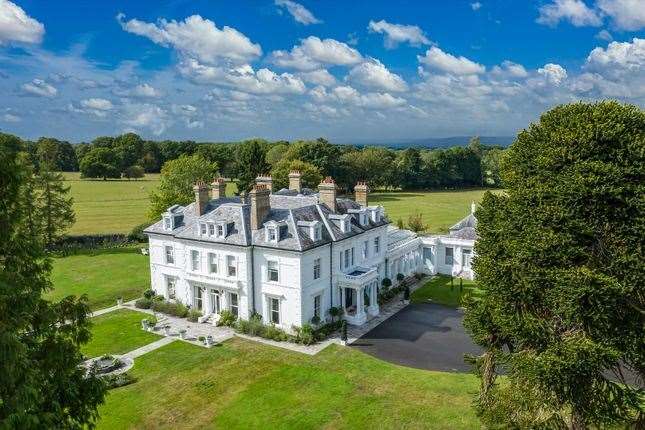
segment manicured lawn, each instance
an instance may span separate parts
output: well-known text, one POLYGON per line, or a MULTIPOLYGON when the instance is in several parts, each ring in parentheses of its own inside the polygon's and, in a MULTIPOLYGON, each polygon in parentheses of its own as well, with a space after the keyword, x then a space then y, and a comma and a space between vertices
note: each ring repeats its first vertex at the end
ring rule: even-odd
POLYGON ((451 278, 447 276, 438 275, 426 282, 424 286, 418 289, 411 294, 411 303, 426 303, 430 300, 435 303, 453 307, 457 307, 461 305, 461 298, 468 294, 477 296, 483 293, 477 287, 475 282, 467 280, 461 280, 458 278, 453 278, 453 282, 451 286, 451 278), (463 282, 463 287, 460 287, 460 282, 463 282))
POLYGON ((54 289, 46 293, 45 297, 52 300, 58 300, 68 295, 80 296, 87 293, 90 307, 94 310, 116 305, 117 296, 122 296, 125 301, 139 297, 145 289, 149 288, 150 282, 149 261, 148 256, 141 255, 139 247, 90 251, 86 253, 53 259, 52 281, 54 289))
MULTIPOLYGON (((470 213, 471 207, 471 202, 479 202, 486 190, 466 190, 464 191, 439 191, 417 192, 376 192, 369 195, 370 204, 379 204, 383 205, 390 220, 395 223, 400 217, 407 226, 409 216, 418 212, 422 214, 424 223, 428 225, 427 231, 433 233, 447 233, 448 228, 470 213)), ((498 189, 492 192, 500 192, 498 189)))
POLYGON ((158 335, 145 331, 141 329, 141 319, 146 318, 146 314, 139 312, 125 309, 121 309, 116 311, 111 312, 92 318, 92 340, 82 348, 82 353, 88 357, 96 357, 105 354, 122 354, 130 351, 159 339, 158 335))
POLYGON ((471 407, 473 396, 478 388, 474 375, 433 372, 397 366, 377 359, 350 348, 331 346, 315 356, 308 356, 236 338, 211 349, 207 349, 177 341, 138 358, 131 372, 138 380, 135 384, 111 390, 100 410, 101 419, 97 426, 102 429, 143 428, 201 429, 206 428, 244 429, 255 428, 285 429, 402 428, 467 429, 480 427, 471 407))
MULTIPOLYGON (((159 174, 146 174, 145 178, 134 180, 92 180, 80 179, 79 172, 65 172, 66 184, 71 187, 70 193, 74 199, 74 208, 76 215, 76 222, 68 233, 73 235, 86 234, 119 233, 128 233, 136 226, 147 221, 147 213, 150 193, 159 183, 159 174)), ((228 184, 227 192, 230 196, 235 190, 235 184, 228 184)))

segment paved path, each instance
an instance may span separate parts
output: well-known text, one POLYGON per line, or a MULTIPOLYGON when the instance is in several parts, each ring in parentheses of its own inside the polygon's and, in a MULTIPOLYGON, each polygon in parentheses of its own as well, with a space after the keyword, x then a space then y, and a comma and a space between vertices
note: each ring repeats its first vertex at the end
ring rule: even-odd
POLYGON ((351 346, 372 355, 387 361, 406 366, 432 370, 467 372, 471 370, 471 366, 464 362, 464 353, 479 354, 480 350, 471 340, 462 326, 463 314, 456 309, 436 304, 411 304, 352 344, 351 346))
POLYGON ((151 351, 155 350, 168 344, 175 341, 177 338, 169 337, 163 337, 156 341, 143 346, 127 353, 122 355, 127 358, 134 359, 151 351))

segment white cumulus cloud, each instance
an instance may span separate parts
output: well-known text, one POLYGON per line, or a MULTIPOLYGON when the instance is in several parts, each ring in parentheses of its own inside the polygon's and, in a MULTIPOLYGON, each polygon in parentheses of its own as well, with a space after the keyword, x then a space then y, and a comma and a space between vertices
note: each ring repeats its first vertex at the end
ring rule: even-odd
POLYGON ((14 3, 7 0, 0 0, 0 45, 12 42, 25 43, 40 43, 45 32, 44 25, 36 20, 27 15, 25 11, 14 3))
POLYGON ((58 94, 58 90, 53 86, 49 84, 45 81, 41 79, 36 78, 30 82, 26 83, 21 86, 22 90, 30 94, 43 97, 53 97, 58 94))
POLYGON ((562 20, 568 20, 575 26, 598 26, 602 25, 602 19, 594 10, 590 8, 581 0, 553 0, 553 3, 542 6, 539 10, 539 16, 535 22, 551 26, 557 25, 562 20))
POLYGON ((557 64, 549 63, 540 68, 537 70, 538 74, 542 75, 549 84, 556 85, 560 85, 567 77, 567 73, 565 69, 561 66, 557 64))
POLYGON ((645 3, 641 0, 598 0, 598 6, 604 13, 612 18, 614 26, 621 30, 636 31, 645 28, 645 3))
POLYGON ((477 11, 482 8, 482 3, 478 2, 473 2, 475 3, 471 3, 470 5, 473 11, 477 11))
POLYGON ((125 15, 119 14, 117 19, 125 31, 145 37, 162 46, 172 47, 181 53, 207 63, 216 63, 222 60, 227 60, 242 63, 258 57, 262 54, 260 45, 254 43, 246 36, 234 28, 225 26, 220 29, 213 22, 198 15, 188 17, 182 21, 160 19, 157 24, 144 22, 136 19, 125 21, 125 15))
POLYGON ((413 46, 429 45, 431 43, 424 33, 421 28, 415 25, 406 25, 390 23, 384 20, 378 21, 370 21, 368 25, 369 32, 381 33, 385 35, 385 47, 389 49, 395 48, 401 43, 408 43, 413 46))
POLYGON ((125 106, 122 120, 123 124, 127 126, 126 130, 140 131, 141 130, 147 130, 151 132, 155 135, 161 135, 167 129, 170 124, 167 112, 159 106, 148 104, 130 104, 125 106))
POLYGON ((431 68, 447 73, 458 75, 480 74, 485 72, 485 67, 462 56, 457 57, 447 53, 436 47, 432 47, 428 50, 427 50, 424 56, 417 56, 419 62, 431 68))
POLYGON ((345 43, 332 39, 321 39, 312 35, 301 41, 300 45, 294 46, 291 51, 278 50, 271 53, 271 59, 273 63, 281 67, 292 68, 300 70, 312 70, 321 68, 324 65, 343 65, 345 66, 357 64, 362 60, 362 56, 356 49, 352 48, 345 43))
POLYGON ((405 81, 398 75, 389 71, 378 59, 371 59, 352 68, 347 76, 347 80, 365 87, 369 87, 388 91, 399 92, 406 91, 408 87, 405 81))
POLYGON ((101 98, 88 98, 90 99, 85 99, 80 102, 81 106, 88 109, 98 110, 103 111, 107 111, 113 109, 113 104, 109 100, 101 98))
POLYGON ((336 84, 336 79, 328 70, 324 69, 320 69, 307 72, 302 72, 297 75, 304 81, 316 85, 331 86, 336 84))
POLYGON ((307 9, 302 5, 296 2, 289 0, 275 0, 275 3, 277 6, 285 8, 290 15, 294 18, 294 20, 304 25, 317 24, 323 22, 318 19, 307 9))

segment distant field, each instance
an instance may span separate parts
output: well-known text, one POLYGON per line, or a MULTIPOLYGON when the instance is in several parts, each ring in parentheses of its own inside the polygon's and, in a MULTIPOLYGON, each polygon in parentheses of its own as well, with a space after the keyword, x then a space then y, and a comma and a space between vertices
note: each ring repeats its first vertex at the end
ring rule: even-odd
MULTIPOLYGON (((159 183, 159 174, 146 174, 145 178, 134 180, 91 180, 81 179, 78 172, 65 172, 66 184, 71 187, 71 194, 74 199, 74 208, 77 220, 68 233, 73 235, 88 234, 121 233, 129 233, 132 228, 147 221, 147 215, 150 193, 159 183)), ((228 184, 227 193, 232 194, 235 190, 235 184, 228 184)))
POLYGON ((79 173, 64 173, 66 184, 71 186, 71 194, 74 199, 74 208, 77 220, 70 230, 68 234, 128 233, 133 227, 146 221, 146 213, 148 208, 150 191, 158 185, 159 179, 159 174, 149 174, 144 178, 136 180, 83 180, 79 179, 79 173))
MULTIPOLYGON (((146 215, 149 204, 149 194, 159 183, 159 174, 148 174, 145 178, 137 180, 81 180, 78 173, 64 173, 67 183, 71 188, 77 220, 76 224, 70 229, 69 234, 129 233, 134 226, 147 221, 146 215)), ((370 203, 383 205, 393 223, 400 217, 407 225, 408 217, 417 211, 422 213, 424 222, 429 225, 428 232, 446 232, 449 227, 469 213, 471 201, 479 202, 486 190, 468 190, 462 191, 377 192, 370 194, 370 203)), ((235 191, 235 184, 229 184, 227 194, 232 195, 235 191)))
MULTIPOLYGON (((438 233, 447 233, 448 228, 467 215, 471 209, 471 202, 478 203, 487 190, 477 189, 479 190, 449 191, 405 192, 377 192, 369 194, 369 203, 383 205, 390 220, 395 223, 400 217, 407 226, 409 216, 417 212, 422 214, 424 223, 428 225, 427 232, 438 233)), ((492 192, 499 192, 497 189, 492 192)))

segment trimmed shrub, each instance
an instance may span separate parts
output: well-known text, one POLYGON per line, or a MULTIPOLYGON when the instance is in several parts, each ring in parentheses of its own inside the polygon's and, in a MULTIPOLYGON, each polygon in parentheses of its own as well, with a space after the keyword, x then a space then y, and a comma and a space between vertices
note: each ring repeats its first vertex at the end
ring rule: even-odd
POLYGON ((220 312, 218 321, 217 322, 217 326, 226 326, 230 327, 234 326, 235 323, 237 318, 233 315, 233 313, 228 310, 224 310, 220 312))
POLYGON ((404 294, 403 299, 407 301, 410 300, 410 290, 409 286, 406 285, 404 290, 404 294))
POLYGON ((311 318, 311 323, 312 325, 317 326, 320 324, 321 320, 319 316, 315 315, 315 316, 311 318))
POLYGON ((273 340, 278 341, 285 341, 288 339, 288 335, 284 331, 277 327, 273 324, 266 326, 265 328, 263 337, 273 340))
POLYGON ((183 318, 188 315, 188 309, 184 304, 165 301, 161 301, 153 300, 151 308, 155 311, 183 318))
POLYGON ((342 325, 342 320, 338 320, 323 325, 314 330, 314 337, 317 341, 321 341, 325 339, 330 335, 340 329, 342 325))
POLYGON ((381 285, 384 287, 389 288, 392 284, 392 283, 391 279, 386 277, 387 278, 383 278, 382 282, 381 280, 381 285))
POLYGON ((343 314, 343 309, 340 307, 330 307, 329 311, 328 312, 332 320, 332 323, 337 317, 340 318, 343 314))
POLYGON ((299 328, 295 328, 296 334, 296 342, 301 343, 305 345, 309 345, 313 344, 315 340, 314 335, 314 330, 310 324, 305 324, 299 328))
POLYGON ((401 273, 398 273, 396 276, 397 281, 399 281, 399 282, 403 280, 404 278, 405 280, 405 276, 401 273))
POLYGON ((143 297, 147 299, 152 299, 154 296, 155 298, 156 293, 154 290, 150 289, 149 289, 145 291, 144 290, 143 297))
POLYGON ((341 340, 346 342, 348 340, 347 331, 347 323, 344 319, 342 322, 341 329, 341 340))
POLYGON ((135 307, 141 309, 150 309, 152 305, 152 300, 147 298, 142 298, 135 301, 135 307))
POLYGON ((195 309, 191 309, 188 311, 187 318, 188 320, 192 322, 197 322, 200 316, 201 317, 203 313, 195 309))
POLYGON ((116 388, 128 385, 137 382, 137 379, 129 374, 130 373, 125 372, 120 374, 110 375, 103 376, 101 379, 106 383, 108 389, 116 388))

